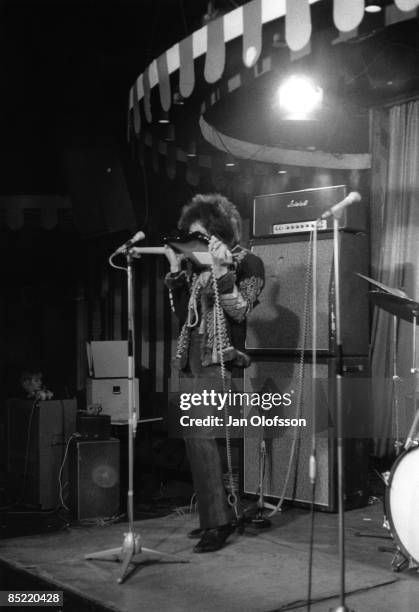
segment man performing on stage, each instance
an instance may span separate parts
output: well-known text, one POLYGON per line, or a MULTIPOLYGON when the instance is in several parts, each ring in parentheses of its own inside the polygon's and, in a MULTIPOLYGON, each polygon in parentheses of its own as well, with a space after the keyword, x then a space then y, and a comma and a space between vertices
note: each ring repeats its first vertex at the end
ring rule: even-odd
MULTIPOLYGON (((196 195, 183 209, 177 227, 184 233, 199 233, 208 244, 208 250, 212 258, 210 267, 197 268, 186 255, 180 256, 170 247, 166 245, 166 255, 171 267, 165 281, 170 291, 172 307, 182 324, 175 360, 181 371, 188 371, 194 380, 194 392, 203 391, 210 381, 211 388, 220 391, 229 383, 234 369, 247 367, 251 361, 244 351, 247 315, 256 304, 264 283, 264 268, 261 259, 239 245, 241 234, 241 218, 235 206, 226 198, 219 194, 196 195)), ((221 459, 215 436, 211 430, 202 428, 197 436, 184 436, 191 467, 194 487, 198 500, 200 528, 188 535, 201 538, 194 548, 195 553, 210 552, 220 549, 234 529, 231 510, 228 505, 223 482, 221 459)))

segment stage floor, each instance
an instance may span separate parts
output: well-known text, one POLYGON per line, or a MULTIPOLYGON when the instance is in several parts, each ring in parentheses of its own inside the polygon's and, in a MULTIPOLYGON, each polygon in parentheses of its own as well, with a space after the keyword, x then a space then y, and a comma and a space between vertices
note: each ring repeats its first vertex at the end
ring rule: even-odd
MULTIPOLYGON (((158 559, 145 553, 136 557, 136 565, 124 584, 116 584, 122 565, 111 561, 85 560, 85 554, 121 546, 126 523, 102 527, 74 527, 66 531, 3 540, 0 545, 0 561, 3 566, 25 574, 32 590, 35 579, 64 592, 65 601, 74 596, 84 600, 95 610, 166 612, 213 611, 228 612, 243 611, 256 612, 304 608, 307 594, 308 550, 310 516, 308 511, 294 508, 275 515, 271 530, 259 531, 247 528, 245 534, 232 536, 225 548, 214 553, 200 555, 191 553, 193 543, 185 534, 197 525, 196 514, 176 515, 136 522, 136 530, 140 535, 143 546, 175 555, 173 559, 158 559)), ((382 527, 382 506, 378 503, 366 508, 345 513, 346 533, 347 569, 346 574, 347 605, 358 612, 389 611, 416 612, 419 608, 419 576, 413 569, 397 574, 391 570, 392 552, 378 552, 378 546, 391 546, 391 540, 357 536, 358 533, 387 536, 387 532, 382 527)), ((334 609, 338 604, 339 582, 339 567, 337 549, 337 516, 317 511, 315 518, 315 539, 313 579, 313 611, 334 609)))

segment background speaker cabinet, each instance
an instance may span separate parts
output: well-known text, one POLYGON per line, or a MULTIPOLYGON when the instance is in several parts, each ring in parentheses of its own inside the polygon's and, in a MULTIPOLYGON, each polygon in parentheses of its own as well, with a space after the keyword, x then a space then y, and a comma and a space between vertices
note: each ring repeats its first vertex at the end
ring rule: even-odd
MULTIPOLYGON (((368 500, 368 453, 369 441, 367 360, 363 358, 350 358, 344 360, 344 367, 347 372, 346 381, 351 383, 344 387, 344 413, 343 417, 345 472, 344 480, 346 509, 365 506, 368 500)), ((337 508, 337 470, 334 397, 335 387, 336 359, 324 358, 318 362, 317 376, 321 381, 316 392, 318 417, 315 426, 317 445, 317 477, 315 497, 315 504, 318 509, 335 512, 337 508)), ((261 439, 265 439, 266 453, 264 484, 264 495, 278 499, 282 496, 291 453, 294 428, 256 428, 244 427, 244 456, 243 487, 244 493, 258 494, 259 476, 259 452, 261 439)), ((311 435, 312 429, 311 408, 312 404, 311 363, 306 362, 303 367, 303 393, 301 416, 307 420, 307 428, 297 428, 298 438, 291 474, 284 498, 300 505, 311 504, 311 486, 309 478, 309 459, 311 451, 311 435)), ((271 390, 274 384, 276 392, 291 392, 294 399, 285 416, 294 416, 299 385, 302 380, 299 376, 299 363, 297 358, 278 356, 272 359, 258 357, 245 372, 244 389, 249 393, 271 390)), ((263 413, 269 418, 269 412, 263 413)))
POLYGON ((73 515, 78 520, 101 517, 110 517, 119 511, 119 485, 120 481, 119 462, 119 440, 111 438, 110 440, 75 440, 72 445, 70 453, 70 481, 71 499, 70 504, 73 515))
MULTIPOLYGON (((75 400, 58 400, 42 401, 35 404, 32 400, 10 399, 8 403, 8 448, 7 453, 9 494, 13 500, 29 505, 39 506, 43 509, 49 509, 57 507, 60 503, 58 476, 64 456, 66 444, 70 437, 76 431, 76 421, 77 405, 75 400)), ((62 475, 62 484, 68 480, 67 466, 65 463, 62 475)))
MULTIPOLYGON (((260 297, 260 303, 249 316, 247 329, 246 348, 251 351, 262 352, 295 352, 302 347, 303 339, 304 290, 306 281, 309 243, 307 234, 300 236, 284 236, 277 239, 272 238, 253 242, 252 251, 262 259, 265 265, 266 283, 260 297)), ((367 298, 368 284, 357 276, 357 272, 368 274, 368 263, 369 259, 368 238, 365 234, 353 234, 339 231, 340 249, 340 264, 342 319, 342 339, 344 355, 364 355, 368 354, 369 330, 369 306, 367 298)), ((318 274, 317 337, 318 349, 325 354, 334 352, 333 251, 333 238, 331 232, 319 234, 317 276, 318 274)), ((311 309, 309 305, 308 334, 305 346, 306 350, 311 349, 311 309)), ((311 288, 309 294, 311 304, 311 288)))

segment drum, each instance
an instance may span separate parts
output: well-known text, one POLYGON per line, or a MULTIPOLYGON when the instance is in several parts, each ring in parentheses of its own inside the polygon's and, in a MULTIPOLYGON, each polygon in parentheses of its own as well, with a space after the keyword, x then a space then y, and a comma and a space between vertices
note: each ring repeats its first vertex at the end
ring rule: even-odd
POLYGON ((411 565, 419 566, 419 446, 414 446, 403 452, 396 460, 391 470, 386 493, 386 512, 392 534, 400 550, 409 561, 411 565))

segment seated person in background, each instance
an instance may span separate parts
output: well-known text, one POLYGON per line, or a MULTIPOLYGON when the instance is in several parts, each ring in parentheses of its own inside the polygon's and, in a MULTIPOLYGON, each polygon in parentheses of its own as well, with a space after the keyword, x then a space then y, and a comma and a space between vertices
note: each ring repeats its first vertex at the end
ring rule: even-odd
POLYGON ((30 369, 22 372, 20 379, 20 385, 25 395, 26 399, 43 400, 49 400, 53 398, 53 392, 47 389, 43 383, 43 373, 38 369, 30 369))

